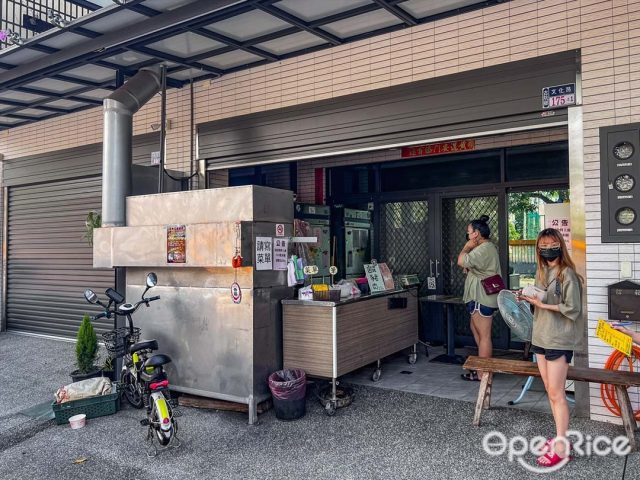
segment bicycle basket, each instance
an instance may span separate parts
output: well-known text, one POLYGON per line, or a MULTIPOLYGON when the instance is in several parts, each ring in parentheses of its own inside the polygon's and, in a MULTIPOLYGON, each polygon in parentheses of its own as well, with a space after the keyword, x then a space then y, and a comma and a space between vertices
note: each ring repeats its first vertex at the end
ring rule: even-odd
POLYGON ((105 347, 109 355, 113 358, 123 356, 126 352, 126 346, 131 345, 139 341, 140 335, 140 328, 136 327, 133 328, 133 335, 128 327, 123 327, 108 331, 102 334, 105 347))

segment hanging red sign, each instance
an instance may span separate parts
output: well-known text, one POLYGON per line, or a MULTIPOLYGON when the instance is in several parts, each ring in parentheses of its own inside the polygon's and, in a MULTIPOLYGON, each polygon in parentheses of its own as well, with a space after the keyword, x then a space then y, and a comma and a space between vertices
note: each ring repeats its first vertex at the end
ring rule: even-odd
POLYGON ((475 140, 471 139, 463 140, 422 145, 407 147, 402 147, 401 158, 414 157, 418 157, 462 152, 475 150, 475 140))

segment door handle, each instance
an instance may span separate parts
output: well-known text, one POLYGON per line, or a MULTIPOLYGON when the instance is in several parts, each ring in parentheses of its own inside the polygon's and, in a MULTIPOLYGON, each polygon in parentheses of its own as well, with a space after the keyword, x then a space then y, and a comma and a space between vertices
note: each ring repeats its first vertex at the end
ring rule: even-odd
POLYGON ((440 262, 437 259, 435 262, 435 270, 436 278, 438 278, 439 277, 438 266, 440 262))
POLYGON ((433 260, 430 259, 429 261, 430 269, 430 275, 428 276, 433 277, 433 262, 434 264, 433 260))

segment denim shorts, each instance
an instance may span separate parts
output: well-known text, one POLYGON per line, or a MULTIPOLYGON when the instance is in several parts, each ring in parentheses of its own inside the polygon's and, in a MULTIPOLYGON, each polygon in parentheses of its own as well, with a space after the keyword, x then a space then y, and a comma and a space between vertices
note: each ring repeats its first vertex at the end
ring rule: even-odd
POLYGON ((492 308, 481 304, 477 304, 475 301, 471 301, 466 303, 466 307, 469 314, 473 314, 474 311, 479 311, 480 315, 484 317, 492 317, 497 310, 497 308, 492 308), (477 305, 479 308, 475 309, 477 305))
POLYGON ((531 352, 537 355, 542 355, 546 360, 551 361, 555 360, 565 355, 566 360, 568 364, 571 362, 574 352, 569 350, 545 349, 532 344, 530 348, 531 352))

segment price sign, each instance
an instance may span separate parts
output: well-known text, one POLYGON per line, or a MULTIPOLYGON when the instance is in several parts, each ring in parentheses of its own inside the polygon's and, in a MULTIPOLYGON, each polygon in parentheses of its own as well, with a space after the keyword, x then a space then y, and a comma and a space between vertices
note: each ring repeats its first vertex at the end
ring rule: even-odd
POLYGON ((332 276, 333 275, 337 274, 338 270, 336 266, 332 266, 329 268, 329 272, 332 276))

